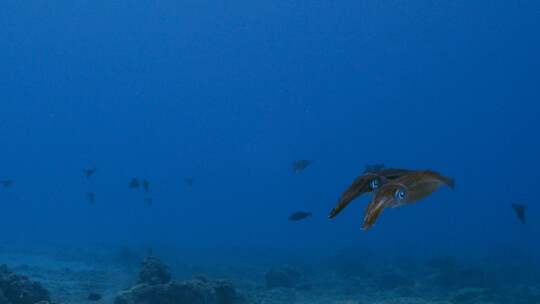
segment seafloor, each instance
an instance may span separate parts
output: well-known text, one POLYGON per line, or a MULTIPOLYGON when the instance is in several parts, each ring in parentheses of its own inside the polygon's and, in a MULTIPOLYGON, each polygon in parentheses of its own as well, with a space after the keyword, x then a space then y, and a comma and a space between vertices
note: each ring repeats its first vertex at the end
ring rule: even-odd
MULTIPOLYGON (((126 247, 110 249, 96 247, 91 249, 50 247, 35 249, 0 246, 0 265, 5 264, 12 272, 38 282, 49 291, 53 303, 90 303, 89 294, 95 293, 103 297, 94 303, 114 303, 119 293, 135 285, 138 279, 142 260, 149 255, 157 257, 167 266, 174 280, 181 281, 203 276, 212 280, 224 280, 234 287, 237 296, 230 303, 276 304, 294 303, 303 304, 331 303, 340 304, 454 304, 463 303, 540 304, 540 274, 536 261, 525 254, 503 253, 480 257, 436 256, 414 257, 407 256, 370 258, 354 250, 345 250, 328 256, 307 258, 299 255, 292 256, 273 254, 271 259, 255 251, 236 254, 232 251, 211 250, 203 255, 196 252, 184 253, 180 250, 155 250, 151 252, 141 249, 126 247)), ((145 300, 143 304, 160 304, 165 302, 145 300)), ((178 299, 178 302, 166 302, 184 304, 186 300, 178 299)), ((217 303, 229 303, 225 300, 217 303)))

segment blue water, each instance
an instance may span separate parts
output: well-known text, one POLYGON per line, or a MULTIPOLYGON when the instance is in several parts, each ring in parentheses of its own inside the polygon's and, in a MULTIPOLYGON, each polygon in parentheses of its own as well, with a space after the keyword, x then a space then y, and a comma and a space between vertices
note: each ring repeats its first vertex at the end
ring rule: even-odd
POLYGON ((172 244, 187 248, 264 248, 310 255, 354 247, 375 251, 432 252, 478 254, 511 248, 539 256, 540 212, 538 206, 540 140, 540 1, 520 1, 251 1, 22 1, 6 0, 0 6, 0 179, 14 179, 12 187, 0 190, 0 242, 39 246, 43 244, 172 244), (342 191, 363 171, 365 164, 382 163, 390 167, 437 170, 456 179, 456 190, 443 188, 419 204, 386 211, 370 231, 360 230, 367 197, 357 200, 333 221, 326 218, 342 191), (127 189, 132 177, 147 178, 151 183, 151 193, 127 189), (517 202, 528 204, 526 225, 518 221, 510 205, 517 202), (298 210, 313 211, 313 218, 300 222, 288 222, 289 213, 298 210), (292 173, 291 164, 298 159, 314 160, 312 165, 299 174, 292 173), (83 168, 98 168, 91 180, 84 179, 83 168), (87 191, 96 192, 96 205, 88 204, 87 191), (190 189, 183 180, 189 176, 197 179, 190 189), (153 197, 153 206, 146 206, 143 197, 153 197))

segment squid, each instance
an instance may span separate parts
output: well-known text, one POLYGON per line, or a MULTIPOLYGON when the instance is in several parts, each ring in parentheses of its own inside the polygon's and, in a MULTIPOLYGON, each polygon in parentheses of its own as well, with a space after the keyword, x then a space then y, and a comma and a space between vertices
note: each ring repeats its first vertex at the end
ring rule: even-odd
POLYGON ((377 191, 381 187, 388 182, 403 176, 413 171, 402 169, 394 169, 390 168, 386 169, 381 165, 377 165, 375 166, 367 166, 364 174, 356 178, 341 196, 336 205, 331 211, 328 218, 333 219, 354 200, 363 194, 377 191))
POLYGON ((385 208, 392 208, 415 203, 427 197, 444 185, 454 189, 454 179, 433 171, 416 171, 410 172, 383 185, 376 193, 366 209, 362 228, 367 231, 376 221, 385 208))

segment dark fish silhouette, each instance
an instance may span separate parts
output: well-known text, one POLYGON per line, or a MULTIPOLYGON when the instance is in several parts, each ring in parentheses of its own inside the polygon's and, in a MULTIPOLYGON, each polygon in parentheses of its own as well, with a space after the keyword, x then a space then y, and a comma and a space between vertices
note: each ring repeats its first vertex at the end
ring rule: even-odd
POLYGON ((4 180, 0 181, 0 183, 4 188, 8 188, 12 186, 14 182, 13 180, 4 180))
POLYGON ((293 170, 293 172, 297 174, 304 170, 312 164, 312 161, 308 160, 298 160, 294 162, 293 162, 292 166, 293 170))
POLYGON ((96 169, 94 168, 88 168, 83 170, 85 178, 88 179, 95 173, 96 169))
POLYGON ((363 194, 373 192, 377 190, 385 184, 413 171, 402 169, 384 169, 379 165, 375 165, 373 166, 367 166, 364 174, 356 178, 350 186, 342 194, 335 207, 331 211, 328 217, 332 220, 334 218, 354 200, 363 194))
POLYGON ((443 185, 446 185, 452 188, 454 187, 454 180, 450 178, 433 171, 418 171, 409 173, 382 186, 378 191, 366 209, 363 226, 361 227, 365 230, 369 229, 375 222, 383 210, 388 207, 392 208, 415 203, 425 198, 430 195, 443 185))
POLYGON ((186 184, 190 187, 192 187, 195 181, 195 178, 191 177, 187 178, 185 178, 185 180, 186 184))
POLYGON ((145 192, 149 192, 150 188, 150 182, 146 179, 142 179, 142 185, 145 192))
POLYGON ((146 198, 144 199, 145 203, 149 206, 152 206, 153 204, 153 199, 151 198, 146 198))
POLYGON ((129 184, 129 188, 132 189, 138 189, 140 187, 140 183, 138 179, 137 178, 133 178, 130 182, 129 184))
POLYGON ((298 211, 293 213, 289 216, 289 220, 292 221, 298 221, 303 220, 311 216, 312 214, 313 213, 309 212, 298 211))
POLYGON ((87 197, 89 201, 90 204, 94 205, 95 203, 95 193, 93 192, 87 192, 87 197))
POLYGON ((515 212, 517 217, 523 225, 524 224, 526 223, 526 213, 527 205, 523 204, 512 204, 512 207, 515 212))

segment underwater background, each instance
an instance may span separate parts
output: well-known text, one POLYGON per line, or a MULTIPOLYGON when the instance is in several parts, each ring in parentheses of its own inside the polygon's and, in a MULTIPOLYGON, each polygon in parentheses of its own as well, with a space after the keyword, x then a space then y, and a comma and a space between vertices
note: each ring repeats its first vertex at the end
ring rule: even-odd
MULTIPOLYGON (((0 264, 45 286, 55 303, 84 303, 92 300, 88 294, 99 294, 101 303, 167 304, 172 303, 405 303, 540 303, 540 211, 537 203, 540 186, 540 2, 536 1, 279 1, 74 1, 3 1, 0 6, 0 180, 13 182, 0 188, 0 264), (360 229, 370 196, 358 198, 334 220, 326 218, 340 196, 367 165, 380 163, 390 168, 431 169, 455 178, 455 189, 443 188, 419 203, 386 211, 369 231, 360 229), (117 295, 135 284, 141 260, 157 256, 179 282, 200 274, 234 284, 236 296, 230 300, 186 300, 177 295, 171 299, 119 300, 117 295), (291 275, 299 281, 289 286, 269 283, 273 271, 291 275), (132 178, 149 180, 149 191, 129 188, 132 178), (511 204, 526 204, 526 222, 521 222, 511 204), (301 221, 289 221, 290 214, 301 209, 313 215, 301 221), (299 160, 311 160, 309 167, 295 174, 292 165, 299 160), (90 178, 83 175, 86 168, 96 169, 90 178)), ((0 289, 1 304, 18 304, 5 295, 0 289)))

